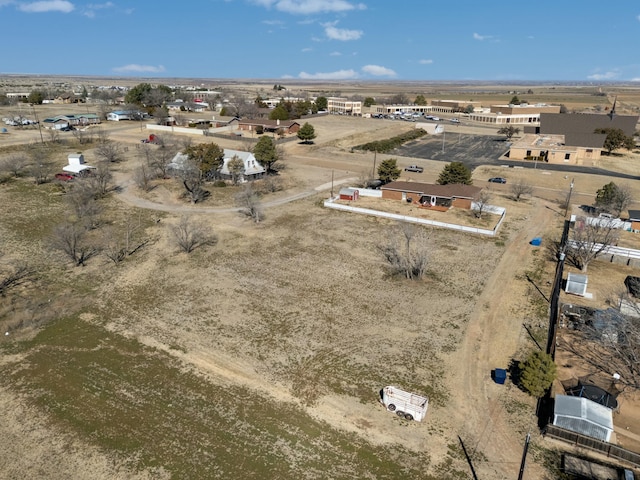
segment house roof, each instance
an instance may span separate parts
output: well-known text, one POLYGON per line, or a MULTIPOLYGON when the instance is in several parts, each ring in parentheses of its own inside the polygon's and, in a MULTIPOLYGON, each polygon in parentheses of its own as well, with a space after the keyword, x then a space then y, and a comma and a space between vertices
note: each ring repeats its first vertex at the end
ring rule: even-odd
POLYGON ((612 413, 611 409, 585 398, 563 395, 555 395, 554 421, 553 424, 571 431, 595 438, 605 441, 609 441, 613 426, 612 413))
MULTIPOLYGON (((581 134, 593 134, 596 129, 603 128, 617 128, 622 129, 627 136, 633 136, 639 116, 635 115, 617 115, 612 118, 608 115, 604 114, 570 114, 540 113, 540 133, 545 134, 562 134, 566 135, 570 133, 581 134)), ((570 144, 567 140, 565 143, 570 144)))
POLYGON ((252 153, 244 151, 240 151, 228 149, 224 149, 224 163, 220 170, 221 174, 229 175, 230 173, 228 169, 228 163, 235 155, 242 160, 244 164, 244 175, 254 175, 264 173, 266 172, 265 168, 261 166, 252 153))
POLYGON ((582 133, 569 132, 565 134, 564 144, 567 145, 576 147, 597 148, 601 149, 603 146, 606 138, 606 134, 582 133))
POLYGON ((395 181, 380 187, 381 190, 388 190, 419 194, 424 195, 429 195, 446 198, 465 198, 472 199, 476 197, 482 189, 471 185, 457 184, 449 184, 445 185, 433 184, 429 184, 417 182, 395 181))
POLYGON ((85 170, 88 170, 96 168, 94 167, 89 165, 83 164, 70 164, 63 167, 62 170, 65 171, 73 173, 79 173, 85 170))
POLYGON ((259 119, 246 119, 238 121, 241 125, 251 125, 262 126, 269 129, 280 128, 290 128, 294 125, 299 124, 299 123, 293 120, 281 120, 259 119))
POLYGON ((628 209, 629 215, 629 220, 632 221, 640 221, 640 210, 634 210, 630 209, 629 211, 628 209))

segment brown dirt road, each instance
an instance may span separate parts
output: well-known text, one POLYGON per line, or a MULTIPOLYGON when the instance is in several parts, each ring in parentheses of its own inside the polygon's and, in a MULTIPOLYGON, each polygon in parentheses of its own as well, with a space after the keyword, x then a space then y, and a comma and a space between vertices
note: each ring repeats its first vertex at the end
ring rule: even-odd
MULTIPOLYGON (((518 349, 526 334, 522 326, 525 319, 518 315, 518 305, 527 302, 524 293, 526 287, 523 280, 516 280, 517 276, 525 271, 531 263, 534 248, 527 242, 561 220, 555 212, 546 206, 544 201, 533 199, 534 207, 531 214, 521 223, 522 229, 511 234, 500 262, 487 281, 468 325, 465 337, 449 366, 451 391, 458 394, 452 395, 451 416, 451 426, 458 429, 459 435, 486 456, 487 461, 476 466, 484 478, 504 478, 496 475, 494 464, 501 464, 501 473, 508 469, 513 475, 517 475, 524 438, 517 435, 505 414, 506 386, 495 384, 489 376, 493 368, 506 368, 518 349)), ((530 462, 528 475, 532 478, 542 478, 542 471, 534 464, 530 462)), ((535 418, 532 414, 531 422, 534 426, 535 418)))

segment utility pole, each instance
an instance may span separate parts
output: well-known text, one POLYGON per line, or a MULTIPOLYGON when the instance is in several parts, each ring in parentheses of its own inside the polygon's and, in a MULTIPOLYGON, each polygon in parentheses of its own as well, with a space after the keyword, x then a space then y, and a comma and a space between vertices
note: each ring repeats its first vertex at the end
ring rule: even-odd
POLYGON ((570 188, 566 202, 566 205, 564 217, 566 218, 567 216, 570 204, 572 193, 574 186, 574 180, 573 178, 570 184, 570 188))
POLYGON ((37 115, 34 104, 31 104, 33 111, 35 120, 38 125, 39 132, 41 140, 41 143, 44 144, 43 136, 42 134, 41 125, 37 116, 37 115))
POLYGON ((331 199, 333 199, 334 193, 334 170, 332 170, 331 187, 331 199))
POLYGON ((445 131, 443 127, 443 137, 442 152, 444 155, 445 151, 445 131))
POLYGON ((374 150, 373 171, 372 174, 372 179, 375 179, 376 177, 376 166, 377 154, 377 150, 378 149, 374 150))
POLYGON ((527 454, 530 441, 530 433, 527 433, 521 462, 518 480, 522 480, 524 472, 527 454))

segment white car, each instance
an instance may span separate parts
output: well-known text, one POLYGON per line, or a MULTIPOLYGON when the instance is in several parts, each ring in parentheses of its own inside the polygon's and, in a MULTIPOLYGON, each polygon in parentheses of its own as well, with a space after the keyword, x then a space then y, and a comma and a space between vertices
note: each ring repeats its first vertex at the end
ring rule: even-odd
POLYGON ((453 118, 449 120, 451 121, 449 122, 456 123, 460 123, 460 120, 457 118, 453 118))

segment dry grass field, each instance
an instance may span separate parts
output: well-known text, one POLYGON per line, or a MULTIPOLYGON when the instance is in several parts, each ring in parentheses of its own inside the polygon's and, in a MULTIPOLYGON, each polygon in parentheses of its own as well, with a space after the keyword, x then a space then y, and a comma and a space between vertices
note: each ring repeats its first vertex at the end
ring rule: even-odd
MULTIPOLYGON (((541 291, 549 292, 554 266, 546 250, 528 245, 533 236, 558 239, 564 213, 559 204, 566 196, 569 180, 576 178, 572 207, 592 202, 596 190, 611 179, 589 175, 514 169, 478 168, 473 175, 478 186, 494 175, 528 179, 535 187, 533 197, 515 203, 506 185, 492 185, 493 203, 507 208, 507 217, 495 239, 429 228, 428 274, 420 282, 391 277, 378 247, 400 234, 394 222, 324 209, 322 203, 334 182, 354 182, 372 167, 372 155, 352 152, 351 147, 375 138, 390 137, 409 127, 405 124, 330 116, 311 120, 319 136, 315 145, 288 144, 282 177, 286 190, 264 196, 265 220, 256 224, 232 209, 237 186, 216 189, 202 206, 185 204, 173 180, 161 180, 149 194, 139 191, 130 177, 139 160, 137 145, 144 134, 137 125, 105 125, 113 139, 128 147, 125 161, 113 167, 118 189, 103 201, 103 224, 90 233, 90 242, 104 243, 108 230, 134 218, 140 225, 137 236, 146 246, 116 265, 102 253, 76 268, 49 246, 52 229, 70 214, 63 191, 54 184, 35 185, 26 177, 0 183, 0 264, 4 269, 21 259, 36 271, 31 281, 0 298, 0 339, 1 470, 5 478, 283 478, 456 479, 471 476, 460 442, 464 442, 480 479, 515 478, 526 431, 536 431, 535 401, 512 385, 493 384, 489 372, 522 358, 534 345, 524 325, 543 343, 546 338, 546 304, 528 278, 535 278, 541 291), (424 423, 407 422, 385 411, 378 401, 380 388, 391 383, 430 396, 430 409, 424 423), (217 242, 188 254, 178 251, 171 229, 186 214, 215 233, 217 242)), ((536 434, 527 469, 527 478, 557 478, 548 468, 549 446, 536 434)), ((0 136, 0 156, 40 138, 38 130, 0 136)), ((594 304, 601 301, 613 273, 607 263, 593 266, 594 304)), ((61 164, 77 147, 70 135, 54 151, 61 164)), ((435 181, 443 163, 421 159, 426 168, 421 181, 435 181)), ((631 156, 610 167, 633 171, 631 156)), ((82 148, 89 163, 95 158, 93 148, 82 148)), ((224 147, 238 146, 231 138, 218 142, 224 147)), ((397 158, 403 167, 416 159, 397 158)), ((630 184, 640 199, 640 185, 630 184)))

